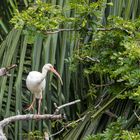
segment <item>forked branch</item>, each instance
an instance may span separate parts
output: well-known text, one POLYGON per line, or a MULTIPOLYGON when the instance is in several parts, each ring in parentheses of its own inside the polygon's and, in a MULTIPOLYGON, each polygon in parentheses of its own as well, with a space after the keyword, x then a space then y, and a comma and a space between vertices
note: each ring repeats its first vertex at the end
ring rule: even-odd
MULTIPOLYGON (((44 120, 42 119, 49 120, 60 120, 64 118, 64 115, 60 114, 55 114, 56 113, 52 114, 48 114, 38 115, 34 114, 18 115, 13 116, 3 119, 5 120, 0 121, 0 140, 7 140, 7 139, 3 132, 3 128, 7 125, 12 122, 20 121, 29 120, 44 120)), ((77 100, 70 102, 62 105, 58 107, 57 107, 56 103, 55 106, 58 111, 63 108, 67 106, 69 106, 77 103, 81 101, 80 100, 77 100)), ((54 111, 58 113, 56 110, 54 111)))

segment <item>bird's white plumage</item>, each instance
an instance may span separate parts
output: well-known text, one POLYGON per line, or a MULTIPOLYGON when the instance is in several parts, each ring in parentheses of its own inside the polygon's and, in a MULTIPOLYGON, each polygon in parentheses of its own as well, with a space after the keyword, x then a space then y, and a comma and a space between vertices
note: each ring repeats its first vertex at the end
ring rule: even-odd
POLYGON ((43 77, 42 73, 41 73, 37 71, 33 71, 29 73, 26 80, 26 85, 29 90, 33 93, 36 98, 40 98, 42 95, 42 91, 45 89, 46 81, 44 78, 43 81, 41 81, 43 77))
POLYGON ((39 99, 38 104, 38 114, 40 114, 40 108, 42 97, 42 93, 45 88, 46 82, 46 80, 45 79, 48 71, 51 71, 57 75, 61 81, 62 84, 62 80, 60 76, 56 70, 55 70, 51 64, 45 64, 42 69, 42 73, 37 71, 33 71, 29 72, 29 73, 26 80, 26 85, 27 87, 33 95, 33 101, 29 107, 26 109, 29 110, 33 109, 33 107, 35 102, 35 98, 38 98, 39 99))

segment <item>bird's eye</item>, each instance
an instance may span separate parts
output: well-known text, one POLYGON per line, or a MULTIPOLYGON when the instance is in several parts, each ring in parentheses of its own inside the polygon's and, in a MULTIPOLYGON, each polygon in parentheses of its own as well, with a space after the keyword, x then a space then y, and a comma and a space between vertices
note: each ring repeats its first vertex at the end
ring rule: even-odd
POLYGON ((50 69, 54 68, 52 67, 54 66, 50 66, 50 69))

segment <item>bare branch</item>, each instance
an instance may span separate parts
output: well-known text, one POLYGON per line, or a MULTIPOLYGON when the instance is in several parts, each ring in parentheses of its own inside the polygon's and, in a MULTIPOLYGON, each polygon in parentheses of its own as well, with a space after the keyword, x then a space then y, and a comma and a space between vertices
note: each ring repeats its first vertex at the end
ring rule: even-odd
POLYGON ((63 116, 61 114, 57 115, 52 114, 54 115, 50 114, 39 115, 31 114, 28 114, 24 115, 18 115, 6 118, 4 120, 0 121, 0 127, 2 127, 2 128, 9 124, 9 123, 22 120, 22 121, 25 120, 43 120, 41 119, 54 120, 63 119, 63 116))
POLYGON ((54 114, 58 114, 59 110, 63 108, 77 103, 81 101, 81 100, 78 99, 78 100, 73 101, 62 105, 58 107, 55 102, 54 105, 56 109, 54 113, 54 114))
POLYGON ((54 30, 48 30, 43 32, 46 34, 54 34, 59 32, 68 31, 79 31, 81 29, 56 29, 54 30))
MULTIPOLYGON (((7 140, 6 137, 3 132, 3 128, 7 125, 12 122, 18 121, 31 120, 40 120, 44 119, 49 120, 59 120, 65 118, 64 115, 60 114, 59 113, 58 115, 54 113, 55 114, 48 114, 40 115, 34 114, 18 115, 9 117, 4 119, 5 120, 0 121, 0 140, 7 140)), ((69 106, 76 103, 80 102, 80 100, 75 100, 75 101, 68 103, 65 104, 58 107, 57 107, 56 103, 55 105, 58 112, 57 113, 59 112, 59 110, 67 106, 69 106)), ((45 135, 46 139, 48 138, 47 134, 45 135)))
POLYGON ((65 128, 72 126, 72 125, 77 123, 81 121, 85 121, 83 120, 87 117, 86 116, 85 114, 83 117, 78 119, 78 120, 72 122, 67 125, 66 126, 65 128))
POLYGON ((128 34, 129 36, 130 34, 131 33, 127 30, 122 28, 116 27, 112 28, 97 28, 97 31, 110 31, 115 30, 122 31, 128 34))
POLYGON ((1 68, 0 71, 0 76, 2 76, 6 75, 6 68, 1 68))
POLYGON ((99 59, 92 57, 87 56, 83 57, 84 58, 80 57, 76 58, 82 62, 90 62, 99 63, 101 61, 99 59))
POLYGON ((96 86, 94 87, 102 87, 109 86, 113 84, 114 84, 114 82, 110 82, 110 83, 98 85, 96 84, 92 84, 96 86))
POLYGON ((59 114, 60 115, 53 115, 55 114, 51 115, 53 114, 38 115, 30 114, 26 114, 28 115, 18 115, 6 118, 4 120, 0 121, 0 140, 7 140, 7 139, 4 133, 3 132, 3 128, 10 123, 13 122, 23 120, 21 121, 26 120, 42 120, 40 119, 54 120, 63 119, 63 115, 59 114))
POLYGON ((75 124, 79 122, 84 120, 86 116, 83 116, 83 117, 79 119, 68 124, 62 128, 62 129, 55 133, 49 136, 50 138, 55 136, 59 134, 65 130, 67 128, 74 125, 75 124))
MULTIPOLYGON (((66 29, 52 29, 44 31, 43 30, 44 34, 53 34, 65 31, 80 31, 81 29, 80 28, 78 29, 71 28, 73 29, 64 28, 66 29)), ((129 36, 130 34, 131 33, 127 30, 122 28, 115 27, 113 28, 97 28, 97 31, 110 31, 115 30, 122 31, 128 34, 129 36)), ((91 32, 95 31, 91 28, 87 28, 86 30, 91 32)))
POLYGON ((0 69, 0 76, 5 76, 5 75, 9 76, 9 70, 10 70, 18 66, 15 64, 13 64, 7 67, 4 67, 0 69))
POLYGON ((114 118, 116 118, 117 120, 118 116, 117 115, 108 110, 106 110, 105 113, 106 114, 111 117, 114 118))
POLYGON ((64 126, 62 129, 55 133, 49 136, 50 138, 55 136, 59 134, 65 130, 64 126))
POLYGON ((44 132, 44 134, 45 140, 49 140, 49 136, 47 132, 44 132))

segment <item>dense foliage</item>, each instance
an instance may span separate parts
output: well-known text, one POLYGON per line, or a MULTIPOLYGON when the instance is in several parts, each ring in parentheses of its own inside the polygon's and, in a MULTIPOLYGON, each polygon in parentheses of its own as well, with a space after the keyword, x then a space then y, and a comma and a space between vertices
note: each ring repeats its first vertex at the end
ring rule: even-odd
MULTIPOLYGON (((119 87, 118 89, 124 88, 128 88, 128 89, 124 94, 124 95, 119 97, 125 98, 123 97, 127 97, 136 100, 139 105, 139 93, 140 73, 139 64, 140 54, 139 39, 138 39, 140 35, 139 32, 139 18, 135 21, 128 21, 124 20, 121 18, 120 18, 113 17, 109 18, 108 23, 104 29, 104 30, 98 29, 100 30, 98 30, 92 34, 92 40, 87 43, 81 45, 78 50, 77 49, 75 55, 75 59, 79 59, 79 56, 82 60, 83 59, 87 56, 91 58, 93 58, 94 64, 93 63, 89 64, 88 65, 84 71, 85 75, 90 75, 92 74, 101 75, 105 78, 108 79, 107 83, 103 83, 101 84, 105 84, 109 83, 113 85, 110 88, 110 92, 112 92, 116 94, 118 94, 117 87, 119 87)), ((86 65, 86 61, 84 64, 86 65)), ((76 62, 79 63, 79 61, 76 62)), ((95 84, 97 83, 92 83, 95 84)))
POLYGON ((15 15, 14 18, 13 17, 11 21, 15 26, 15 28, 23 28, 28 30, 29 31, 40 31, 44 32, 49 29, 53 30, 58 29, 60 24, 65 23, 63 24, 67 24, 66 20, 65 20, 66 18, 63 13, 61 6, 57 5, 54 5, 42 2, 39 0, 37 0, 36 3, 31 6, 26 10, 21 12, 21 13, 16 9, 15 15))
POLYGON ((95 3, 90 3, 83 1, 85 0, 80 1, 78 0, 75 2, 76 1, 72 1, 68 3, 66 3, 66 5, 62 7, 59 5, 54 5, 47 3, 42 2, 41 0, 37 0, 36 3, 29 7, 28 9, 24 10, 21 12, 20 13, 18 9, 15 10, 15 14, 11 21, 11 23, 13 23, 15 28, 22 28, 32 32, 40 32, 46 34, 48 30, 49 31, 54 31, 60 29, 64 27, 68 28, 70 27, 75 29, 76 30, 88 30, 89 27, 91 27, 96 30, 97 26, 101 25, 102 8, 104 8, 105 7, 104 2, 105 1, 101 0, 95 3), (73 12, 74 13, 70 15, 72 16, 69 16, 69 12, 73 12), (90 20, 94 18, 97 20, 90 20))
POLYGON ((97 135, 93 135, 85 137, 84 140, 131 140, 129 139, 134 140, 138 140, 140 139, 140 135, 138 131, 138 130, 133 132, 133 131, 124 130, 122 126, 125 122, 124 120, 119 118, 117 122, 114 122, 109 125, 103 133, 98 133, 97 135))

